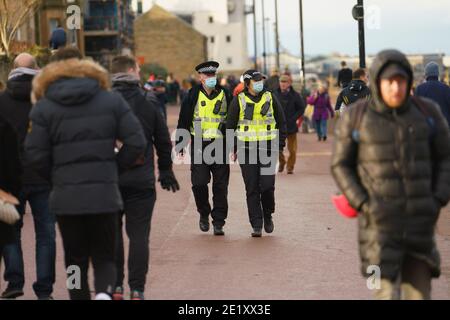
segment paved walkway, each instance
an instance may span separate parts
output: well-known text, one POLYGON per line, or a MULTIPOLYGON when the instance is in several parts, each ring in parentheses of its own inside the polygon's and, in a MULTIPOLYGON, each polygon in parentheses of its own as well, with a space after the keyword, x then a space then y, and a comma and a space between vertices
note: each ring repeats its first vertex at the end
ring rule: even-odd
MULTIPOLYGON (((329 173, 329 165, 332 141, 318 143, 314 134, 299 134, 299 156, 295 174, 289 176, 284 173, 277 176, 276 187, 276 212, 274 216, 275 232, 258 239, 249 237, 251 231, 247 213, 244 187, 239 167, 233 164, 229 190, 229 218, 225 227, 226 236, 217 238, 210 233, 201 233, 198 227, 198 217, 190 188, 190 168, 185 165, 174 167, 182 189, 179 193, 174 194, 158 189, 158 198, 152 226, 151 243, 151 265, 146 296, 151 299, 369 299, 373 296, 359 272, 356 220, 343 219, 332 207, 330 197, 337 189, 329 173)), ((444 276, 433 282, 433 298, 438 299, 450 299, 450 214, 448 208, 442 215, 438 228, 438 244, 442 255, 444 276)), ((24 251, 27 269, 26 299, 34 299, 31 284, 35 277, 34 260, 34 243, 31 216, 25 218, 24 251)), ((54 296, 58 299, 67 299, 61 244, 58 239, 57 279, 54 296)), ((177 117, 177 109, 172 107, 169 111, 169 125, 174 127, 177 117)))

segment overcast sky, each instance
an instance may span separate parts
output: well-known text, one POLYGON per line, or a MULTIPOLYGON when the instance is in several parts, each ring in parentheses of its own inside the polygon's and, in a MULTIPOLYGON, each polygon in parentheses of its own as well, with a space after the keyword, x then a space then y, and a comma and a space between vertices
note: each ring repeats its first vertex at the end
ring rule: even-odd
MULTIPOLYGON (((407 53, 430 53, 443 52, 450 56, 450 0, 365 0, 366 15, 366 52, 370 55, 388 47, 397 48, 407 53)), ((351 15, 351 9, 356 4, 357 0, 303 0, 305 50, 305 54, 324 54, 334 52, 354 55, 358 55, 358 30, 357 23, 351 15)), ((300 51, 299 30, 299 0, 278 0, 279 6, 279 25, 281 45, 286 48, 292 53, 296 54, 300 51)), ((274 0, 265 0, 266 13, 274 18, 274 0)), ((256 0, 257 6, 257 21, 261 22, 261 0, 256 0)), ((249 28, 249 42, 252 42, 252 20, 249 16, 250 23, 249 28)), ((270 47, 273 51, 274 44, 273 27, 270 36, 270 47)), ((249 48, 249 52, 253 53, 253 49, 249 48)))
MULTIPOLYGON (((373 54, 385 48, 396 48, 408 53, 432 53, 443 52, 450 56, 450 0, 365 0, 366 16, 366 54, 373 54)), ((358 32, 357 23, 351 15, 351 10, 358 0, 303 0, 304 22, 305 55, 328 54, 334 52, 353 55, 358 55, 358 32)), ((279 10, 279 25, 281 46, 294 54, 299 54, 300 50, 299 29, 299 0, 278 0, 279 10)), ((184 9, 192 5, 214 10, 219 6, 219 1, 213 0, 157 0, 157 3, 168 9, 184 9)), ((266 16, 271 18, 267 44, 269 51, 274 51, 274 0, 264 0, 266 16)), ((262 47, 261 14, 261 0, 256 0, 259 44, 259 53, 262 47)), ((249 53, 253 56, 253 23, 252 16, 248 16, 249 53)), ((144 0, 144 10, 151 8, 152 0, 144 0)), ((253 0, 246 0, 249 5, 253 0)))

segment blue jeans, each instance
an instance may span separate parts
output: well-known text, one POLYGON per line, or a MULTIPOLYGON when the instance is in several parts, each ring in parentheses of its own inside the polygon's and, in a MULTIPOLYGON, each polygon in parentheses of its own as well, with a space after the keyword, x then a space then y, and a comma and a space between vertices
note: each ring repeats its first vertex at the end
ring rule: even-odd
POLYGON ((47 186, 32 186, 30 185, 23 188, 19 197, 20 204, 16 207, 22 217, 19 222, 15 225, 16 231, 14 243, 4 246, 3 255, 5 262, 5 269, 4 278, 8 283, 8 288, 15 289, 23 289, 25 281, 23 256, 21 244, 21 230, 23 226, 23 214, 24 216, 27 201, 29 202, 32 212, 36 236, 36 258, 37 280, 33 285, 33 290, 38 297, 45 297, 50 295, 53 291, 53 285, 55 281, 55 262, 56 258, 55 229, 55 216, 49 212, 49 198, 50 188, 47 186))
POLYGON ((327 120, 323 119, 319 120, 316 120, 316 129, 318 137, 319 138, 323 138, 327 136, 327 120))

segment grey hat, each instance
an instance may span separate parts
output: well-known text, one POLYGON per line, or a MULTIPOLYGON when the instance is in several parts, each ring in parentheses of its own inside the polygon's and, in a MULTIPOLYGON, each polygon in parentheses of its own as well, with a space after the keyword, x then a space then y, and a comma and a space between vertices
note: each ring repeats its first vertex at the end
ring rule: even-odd
POLYGON ((431 77, 439 77, 439 65, 435 62, 429 62, 425 67, 425 76, 426 78, 431 77))

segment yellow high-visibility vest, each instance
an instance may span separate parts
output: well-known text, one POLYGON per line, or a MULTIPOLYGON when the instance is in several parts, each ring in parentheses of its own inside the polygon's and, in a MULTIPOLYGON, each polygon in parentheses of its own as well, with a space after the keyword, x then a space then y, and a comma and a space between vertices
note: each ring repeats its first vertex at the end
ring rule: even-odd
POLYGON ((201 128, 202 138, 207 139, 212 139, 223 138, 223 133, 218 129, 221 123, 225 124, 226 120, 227 110, 228 107, 224 91, 222 89, 220 93, 213 99, 208 98, 201 90, 194 110, 194 115, 192 124, 191 129, 191 134, 195 136, 196 132, 195 127, 201 128), (216 104, 221 106, 220 107, 219 111, 216 115, 214 112, 215 107, 216 109, 216 104))
POLYGON ((277 137, 278 131, 276 128, 276 122, 274 116, 273 101, 272 94, 267 91, 263 95, 259 102, 255 103, 244 93, 239 94, 238 98, 239 100, 240 112, 238 126, 236 132, 237 138, 241 141, 249 142, 256 141, 265 141, 272 140, 277 137), (253 119, 251 120, 244 119, 245 111, 246 108, 249 103, 254 104, 253 119), (261 115, 261 110, 266 103, 270 103, 270 108, 266 115, 261 115))

